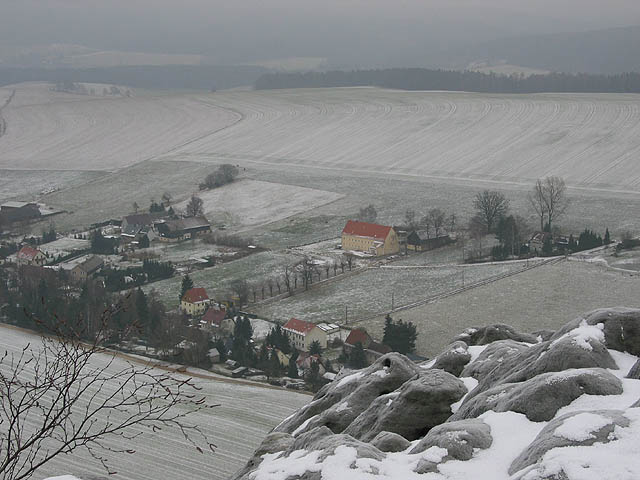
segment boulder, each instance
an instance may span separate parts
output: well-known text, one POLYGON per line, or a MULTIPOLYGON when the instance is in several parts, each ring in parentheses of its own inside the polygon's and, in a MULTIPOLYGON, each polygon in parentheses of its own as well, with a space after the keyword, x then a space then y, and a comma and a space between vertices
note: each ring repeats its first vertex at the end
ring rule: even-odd
POLYGON ((558 372, 571 369, 590 368, 618 368, 603 342, 598 338, 596 326, 590 328, 594 331, 586 332, 573 330, 555 340, 541 343, 533 346, 501 362, 487 375, 482 379, 478 385, 469 395, 466 401, 481 392, 500 384, 523 382, 543 373, 558 372))
POLYGON ((495 367, 505 362, 509 363, 517 355, 529 349, 530 347, 522 343, 511 340, 501 340, 492 343, 485 348, 476 359, 465 367, 460 376, 465 377, 472 377, 480 381, 484 379, 495 367))
POLYGON ((369 443, 383 452, 398 452, 406 450, 411 445, 410 442, 400 435, 392 432, 382 431, 369 443))
POLYGON ((275 453, 287 450, 293 445, 294 439, 290 434, 279 432, 272 432, 266 437, 242 470, 238 471, 232 479, 233 480, 243 478, 258 467, 263 460, 263 455, 275 453))
POLYGON ((396 392, 378 398, 350 424, 345 433, 363 441, 371 441, 379 432, 386 431, 396 433, 411 441, 421 438, 433 427, 442 423, 451 415, 451 405, 461 399, 467 392, 464 383, 454 376, 441 370, 427 369, 422 372, 418 378, 408 381, 396 392))
POLYGON ((625 427, 629 426, 629 421, 620 410, 602 410, 601 411, 575 412, 564 415, 552 421, 546 425, 531 444, 513 461, 509 469, 509 474, 512 475, 531 465, 538 463, 549 450, 571 446, 588 446, 598 443, 607 443, 616 437, 612 434, 616 426, 625 427))
POLYGON ((596 326, 594 325, 603 324, 604 341, 607 347, 616 350, 630 353, 640 357, 640 309, 634 309, 619 307, 617 308, 599 309, 591 312, 568 323, 556 332, 552 338, 554 340, 583 325, 596 326))
POLYGON ((309 451, 320 451, 319 462, 334 454, 336 448, 342 446, 353 447, 357 452, 357 458, 370 458, 378 460, 382 460, 386 455, 370 443, 365 443, 345 434, 334 434, 326 427, 319 427, 297 437, 291 446, 285 451, 284 456, 288 456, 293 452, 302 450, 309 451))
POLYGON ((640 358, 631 368, 626 376, 626 378, 639 380, 640 378, 640 358))
POLYGON ((465 366, 469 363, 471 356, 468 351, 468 347, 466 343, 462 341, 456 341, 447 347, 444 352, 437 356, 433 365, 432 368, 443 370, 457 377, 461 374, 465 366))
POLYGON ((508 339, 532 344, 537 343, 537 339, 535 335, 518 332, 511 326, 503 324, 494 324, 483 327, 475 327, 466 329, 463 333, 455 337, 454 341, 462 341, 469 345, 486 345, 495 341, 508 339))
POLYGON ((464 460, 468 460, 472 458, 474 449, 486 449, 490 447, 492 443, 491 428, 481 420, 475 418, 444 423, 431 429, 428 433, 410 452, 411 454, 420 453, 434 446, 447 449, 449 459, 464 460))
POLYGON ((555 334, 555 330, 541 329, 543 330, 538 330, 531 333, 531 334, 537 338, 539 342, 542 341, 546 341, 550 340, 553 335, 555 334))
POLYGON ((326 426, 336 433, 340 433, 361 413, 366 410, 376 398, 394 391, 404 384, 408 380, 417 376, 425 370, 417 366, 409 359, 399 353, 390 353, 381 357, 368 367, 337 379, 324 387, 317 393, 312 402, 295 414, 278 425, 275 430, 297 435, 305 431, 321 426, 326 426))
POLYGON ((559 372, 541 374, 521 383, 510 383, 497 385, 465 401, 457 412, 451 417, 450 421, 476 417, 489 410, 500 412, 512 411, 526 415, 529 420, 536 422, 551 420, 556 414, 559 409, 569 404, 583 394, 598 395, 617 395, 623 392, 621 381, 607 370, 601 369, 575 369, 559 372))

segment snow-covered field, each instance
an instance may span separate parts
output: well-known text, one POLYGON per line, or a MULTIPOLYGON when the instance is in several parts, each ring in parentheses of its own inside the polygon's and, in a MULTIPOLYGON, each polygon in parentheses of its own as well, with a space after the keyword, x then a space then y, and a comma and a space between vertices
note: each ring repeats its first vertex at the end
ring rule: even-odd
MULTIPOLYGON (((117 454, 114 465, 119 474, 111 476, 115 479, 140 480, 174 479, 184 478, 208 480, 225 480, 246 462, 266 434, 283 419, 308 402, 311 397, 289 391, 237 384, 216 380, 212 373, 211 379, 197 379, 208 402, 221 405, 209 412, 195 415, 191 420, 199 425, 218 447, 215 454, 199 454, 192 445, 186 443, 180 432, 165 428, 159 433, 146 432, 143 436, 125 443, 120 439, 107 443, 115 448, 136 450, 134 455, 117 454)), ((85 452, 79 451, 73 454, 60 457, 40 469, 34 478, 43 478, 56 475, 71 474, 83 478, 102 478, 108 476, 98 462, 85 452)), ((18 352, 29 342, 36 347, 40 340, 34 335, 0 325, 0 351, 18 352)), ((117 360, 113 368, 125 368, 125 360, 117 360)))
MULTIPOLYGON (((572 185, 614 186, 635 190, 640 186, 637 156, 640 151, 640 105, 636 94, 572 94, 494 95, 452 92, 411 92, 364 88, 321 89, 273 91, 224 91, 211 94, 145 95, 129 98, 99 98, 51 92, 47 84, 23 84, 16 86, 16 96, 4 113, 9 128, 0 145, 0 167, 29 169, 112 170, 150 158, 165 157, 203 161, 259 162, 280 165, 295 165, 414 175, 489 180, 501 182, 527 182, 543 175, 561 175, 572 185)), ((14 87, 4 87, 0 92, 4 94, 14 87)))
MULTIPOLYGON (((496 275, 522 269, 522 264, 505 264, 457 268, 453 266, 445 268, 376 268, 351 276, 346 276, 323 286, 318 286, 306 292, 301 291, 292 297, 254 308, 261 316, 276 320, 287 320, 292 317, 317 322, 323 321, 344 322, 346 315, 349 322, 391 310, 393 304, 396 308, 462 287, 464 269, 464 283, 473 283, 496 275)), ((397 314, 402 318, 403 312, 397 314)), ((322 271, 323 280, 326 274, 322 271)), ((331 270, 330 277, 334 276, 331 270)))
MULTIPOLYGON (((583 313, 597 308, 621 306, 640 307, 640 299, 637 293, 640 288, 640 276, 610 271, 601 266, 572 261, 542 266, 496 282, 469 290, 461 294, 397 313, 394 317, 415 323, 418 329, 417 352, 423 354, 433 356, 442 350, 456 333, 472 326, 482 326, 494 323, 507 323, 520 331, 531 332, 542 329, 556 329, 565 323, 567 318, 574 318, 583 313)), ((385 318, 381 316, 359 323, 373 334, 381 337, 385 318)))
POLYGON ((203 97, 203 101, 242 112, 245 119, 232 127, 175 150, 170 157, 204 160, 254 161, 282 165, 299 165, 401 174, 481 179, 503 182, 528 182, 544 175, 560 175, 573 185, 614 185, 636 190, 640 185, 637 156, 640 151, 640 106, 637 95, 596 94, 495 95, 449 92, 410 92, 363 88, 230 92, 203 97))
MULTIPOLYGON (((216 189, 199 192, 198 196, 205 202, 203 206, 205 214, 210 221, 237 227, 254 227, 287 218, 291 216, 340 199, 343 195, 329 191, 255 180, 244 179, 216 189)), ((188 199, 177 205, 178 209, 185 209, 188 199)))
POLYGON ((0 168, 71 170, 115 170, 170 151, 191 141, 205 137, 238 121, 242 115, 215 106, 188 95, 164 96, 143 96, 127 98, 99 97, 51 92, 48 84, 21 84, 14 87, 4 87, 1 91, 17 90, 14 99, 2 112, 7 124, 7 130, 0 143, 0 168))

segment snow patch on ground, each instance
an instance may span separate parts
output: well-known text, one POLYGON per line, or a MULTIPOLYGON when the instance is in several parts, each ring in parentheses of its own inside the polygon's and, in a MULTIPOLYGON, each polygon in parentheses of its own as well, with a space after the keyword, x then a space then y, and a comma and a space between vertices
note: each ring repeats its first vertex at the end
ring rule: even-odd
POLYGON ((364 373, 360 371, 345 377, 340 380, 337 386, 338 387, 344 386, 346 384, 359 379, 363 377, 364 373))
POLYGON ((474 389, 475 389, 478 384, 478 380, 472 377, 460 377, 460 379, 465 385, 467 389, 467 393, 457 402, 456 402, 451 405, 451 410, 453 414, 457 412, 469 393, 474 389))
POLYGON ((618 370, 609 369, 610 372, 619 378, 624 378, 629 372, 634 365, 638 361, 638 357, 635 356, 626 352, 620 352, 616 350, 608 349, 608 350, 618 367, 618 370))
POLYGON ((469 362, 470 363, 474 362, 482 352, 486 349, 487 345, 478 345, 474 346, 469 346, 467 350, 468 352, 471 356, 471 358, 469 362))

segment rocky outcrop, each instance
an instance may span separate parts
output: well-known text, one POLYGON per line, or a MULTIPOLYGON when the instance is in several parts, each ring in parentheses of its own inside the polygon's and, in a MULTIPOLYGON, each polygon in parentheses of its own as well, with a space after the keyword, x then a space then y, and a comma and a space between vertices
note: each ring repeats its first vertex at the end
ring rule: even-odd
POLYGON ((460 376, 467 377, 472 377, 481 381, 493 370, 499 365, 503 363, 509 364, 513 358, 531 348, 523 343, 512 340, 501 340, 492 343, 486 347, 478 357, 464 368, 460 376))
POLYGON ((400 435, 390 432, 382 431, 369 443, 383 452, 398 452, 403 451, 410 447, 411 443, 400 435))
POLYGON ((471 359, 471 354, 469 353, 467 344, 462 341, 456 341, 446 348, 444 352, 437 356, 431 368, 443 370, 455 376, 460 376, 464 368, 469 362, 471 359))
POLYGON ((475 418, 489 410, 500 412, 512 411, 526 415, 529 420, 536 422, 551 420, 555 416, 559 409, 569 404, 583 394, 596 395, 617 395, 623 392, 620 380, 605 369, 571 369, 565 371, 541 374, 524 382, 501 384, 491 388, 464 402, 460 409, 449 420, 458 420, 468 418, 475 418))
POLYGON ((638 360, 632 367, 629 371, 626 376, 626 378, 632 379, 636 379, 636 380, 640 379, 640 360, 638 360))
POLYGON ((492 443, 491 430, 487 424, 476 418, 472 419, 448 422, 433 428, 410 452, 413 454, 422 452, 434 446, 446 449, 448 453, 447 459, 468 460, 473 457, 474 449, 486 449, 490 447, 492 443))
MULTIPOLYGON (((513 461, 509 469, 509 474, 513 474, 541 460, 545 453, 555 448, 591 445, 595 443, 605 443, 614 439, 616 435, 612 435, 616 426, 627 427, 630 421, 620 411, 608 410, 606 411, 576 412, 562 416, 550 422, 527 448, 513 461)), ((563 478, 559 474, 558 478, 563 478)))
POLYGON ((532 334, 522 333, 518 332, 509 325, 501 324, 495 324, 484 327, 474 327, 466 329, 463 333, 455 337, 453 341, 462 341, 469 345, 486 345, 499 340, 514 340, 520 342, 536 344, 538 339, 532 334))
POLYGON ((557 331, 551 339, 554 340, 577 328, 581 325, 596 326, 599 324, 603 326, 602 330, 604 337, 604 342, 608 348, 624 352, 625 351, 633 355, 640 356, 640 309, 633 309, 621 308, 600 309, 573 320, 557 331))
POLYGON ((638 356, 637 344, 640 325, 640 310, 611 309, 596 311, 574 320, 555 332, 541 331, 531 336, 500 324, 468 330, 429 364, 418 366, 399 354, 386 354, 366 369, 341 373, 333 382, 322 389, 307 406, 283 422, 268 436, 244 469, 236 475, 238 479, 311 480, 366 477, 411 478, 417 474, 436 473, 444 478, 476 478, 476 467, 497 469, 497 477, 518 480, 549 480, 582 478, 576 471, 590 471, 592 476, 621 464, 623 475, 612 474, 611 478, 640 478, 640 460, 635 460, 640 433, 640 385, 640 359, 623 379, 614 358, 629 364, 627 356, 611 354, 609 350, 620 350, 638 356), (608 465, 600 450, 609 448, 616 457, 615 465, 608 465))
POLYGON ((340 433, 348 427, 360 414, 369 408, 372 402, 381 396, 393 392, 404 384, 410 379, 418 376, 424 371, 404 356, 396 353, 391 353, 381 357, 372 365, 364 369, 339 378, 319 391, 312 402, 290 418, 281 423, 275 430, 296 435, 319 426, 326 426, 335 433, 340 433))
POLYGON ((420 438, 435 426, 444 422, 451 414, 451 405, 461 399, 468 392, 463 382, 452 375, 441 370, 428 369, 423 371, 418 377, 407 382, 396 392, 380 397, 373 401, 369 407, 350 424, 345 433, 364 441, 371 441, 379 432, 386 431, 396 433, 411 441, 420 438))

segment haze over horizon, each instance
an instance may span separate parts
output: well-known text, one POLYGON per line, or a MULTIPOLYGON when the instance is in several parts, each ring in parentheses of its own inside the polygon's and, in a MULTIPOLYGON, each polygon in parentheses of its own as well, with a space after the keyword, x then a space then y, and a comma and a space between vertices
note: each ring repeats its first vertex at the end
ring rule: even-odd
POLYGON ((535 2, 499 0, 458 0, 454 2, 442 0, 400 0, 392 3, 381 0, 360 0, 315 2, 287 0, 228 2, 217 0, 186 0, 178 4, 164 0, 113 0, 106 2, 91 0, 1 0, 3 14, 0 18, 0 44, 3 48, 58 44, 80 45, 96 50, 202 55, 214 64, 242 64, 294 57, 316 57, 325 59, 329 66, 349 68, 409 66, 440 66, 456 62, 454 53, 479 43, 495 41, 507 37, 584 31, 640 25, 640 2, 629 0, 608 1, 605 9, 598 0, 542 0, 535 2))

